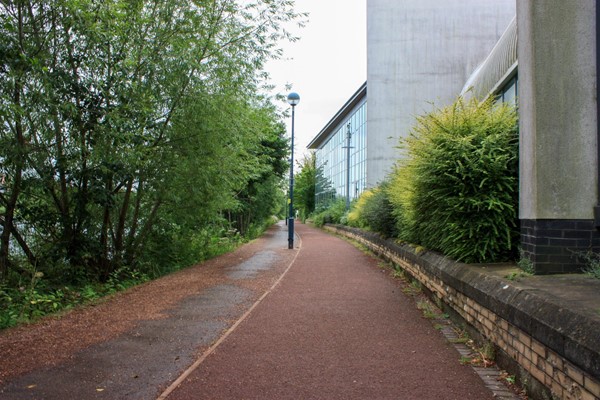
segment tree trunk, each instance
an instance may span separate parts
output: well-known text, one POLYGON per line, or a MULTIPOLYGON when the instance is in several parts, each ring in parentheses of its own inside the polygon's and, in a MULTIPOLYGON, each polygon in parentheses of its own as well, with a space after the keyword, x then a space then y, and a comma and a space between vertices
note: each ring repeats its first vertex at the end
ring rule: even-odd
POLYGON ((132 265, 139 250, 143 245, 145 241, 153 226, 155 218, 159 208, 162 203, 162 199, 158 198, 155 202, 152 209, 150 214, 146 220, 141 230, 139 235, 135 238, 134 242, 128 256, 128 263, 132 265))
MULTIPOLYGON (((17 153, 14 160, 14 175, 10 183, 10 177, 3 177, 8 183, 4 185, 11 188, 7 192, 3 222, 2 234, 0 236, 0 281, 6 279, 9 265, 11 228, 13 224, 15 210, 21 189, 22 172, 24 167, 25 145, 23 124, 21 114, 15 112, 14 130, 17 148, 17 153)), ((22 85, 22 80, 24 75, 24 71, 18 71, 15 80, 13 92, 13 104, 18 107, 21 107, 22 85)), ((18 4, 18 29, 19 41, 23 49, 23 25, 22 4, 18 4)))
POLYGON ((120 261, 123 257, 124 244, 125 228, 126 221, 133 185, 133 179, 130 179, 127 184, 120 212, 116 230, 115 234, 114 243, 115 257, 120 261))

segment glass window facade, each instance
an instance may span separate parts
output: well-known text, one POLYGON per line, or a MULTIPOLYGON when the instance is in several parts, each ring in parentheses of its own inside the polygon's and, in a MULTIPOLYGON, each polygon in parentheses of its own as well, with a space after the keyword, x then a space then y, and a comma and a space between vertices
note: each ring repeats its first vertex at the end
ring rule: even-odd
POLYGON ((498 93, 498 101, 509 103, 514 104, 512 105, 517 105, 518 85, 518 76, 516 76, 504 85, 498 93))
POLYGON ((350 200, 355 199, 366 188, 366 156, 367 122, 367 105, 365 100, 354 108, 352 112, 339 124, 324 144, 316 150, 317 181, 316 186, 316 208, 324 207, 333 199, 339 197, 346 198, 347 185, 347 137, 347 132, 350 131, 350 191, 350 200))

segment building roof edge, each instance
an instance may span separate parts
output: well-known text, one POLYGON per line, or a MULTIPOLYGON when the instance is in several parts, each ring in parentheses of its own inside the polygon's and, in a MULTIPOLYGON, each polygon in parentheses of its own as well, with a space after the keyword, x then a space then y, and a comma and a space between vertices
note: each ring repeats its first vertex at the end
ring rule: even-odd
POLYGON ((367 82, 365 81, 361 86, 339 110, 332 118, 312 140, 307 146, 308 149, 315 149, 319 147, 332 131, 350 112, 362 99, 366 97, 367 87, 367 82))

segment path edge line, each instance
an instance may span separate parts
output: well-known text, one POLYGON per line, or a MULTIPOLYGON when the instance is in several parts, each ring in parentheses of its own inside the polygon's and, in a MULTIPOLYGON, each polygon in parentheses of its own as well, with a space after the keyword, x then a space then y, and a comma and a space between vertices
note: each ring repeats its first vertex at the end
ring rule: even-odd
POLYGON ((298 238, 299 243, 298 250, 288 266, 282 274, 277 280, 237 321, 211 346, 187 369, 172 383, 162 393, 156 400, 164 400, 195 370, 204 362, 206 358, 212 354, 227 338, 252 312, 279 284, 280 282, 291 268, 300 253, 302 246, 302 241, 299 234, 295 233, 298 238))

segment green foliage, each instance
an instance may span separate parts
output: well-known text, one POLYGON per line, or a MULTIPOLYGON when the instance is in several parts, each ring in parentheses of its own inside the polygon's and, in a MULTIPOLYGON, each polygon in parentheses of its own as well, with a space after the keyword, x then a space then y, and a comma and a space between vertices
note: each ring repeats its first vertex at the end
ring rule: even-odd
POLYGON ((368 229, 381 234, 385 237, 394 237, 396 229, 392 203, 388 200, 388 193, 386 189, 388 184, 384 183, 380 187, 363 192, 356 203, 353 206, 348 216, 348 224, 368 229))
POLYGON ((0 285, 0 329, 11 327, 21 323, 32 322, 39 318, 91 302, 107 295, 115 293, 149 280, 148 276, 136 270, 130 270, 126 268, 113 272, 106 283, 86 284, 82 286, 66 286, 54 287, 52 283, 44 278, 41 272, 35 273, 27 285, 19 286, 12 288, 5 284, 0 285))
POLYGON ((517 261, 517 266, 526 274, 531 275, 535 274, 535 267, 533 263, 525 254, 523 250, 524 249, 519 248, 519 258, 517 261))
POLYGON ((128 288, 147 281, 150 279, 147 274, 139 271, 135 269, 131 269, 127 267, 121 267, 110 274, 109 278, 104 286, 105 290, 106 290, 110 293, 122 291, 128 288))
POLYGON ((315 225, 320 227, 327 223, 338 224, 347 222, 346 203, 344 198, 339 198, 330 203, 329 207, 313 216, 313 221, 315 225))
POLYGON ((600 254, 590 251, 576 254, 585 261, 586 265, 583 269, 584 273, 596 279, 600 279, 600 254))
POLYGON ((361 228, 369 228, 368 224, 364 216, 364 210, 367 204, 371 198, 374 194, 374 190, 364 190, 360 195, 356 201, 352 206, 347 219, 348 225, 361 228))
POLYGON ((484 262, 505 260, 515 257, 518 234, 517 204, 518 194, 518 148, 517 119, 515 109, 507 104, 494 104, 491 100, 481 103, 474 100, 467 102, 460 99, 452 105, 418 118, 410 136, 401 143, 407 157, 397 165, 387 192, 393 206, 400 238, 441 252, 446 255, 465 262, 484 262))
POLYGON ((281 181, 286 170, 288 146, 280 114, 272 100, 261 95, 266 61, 282 55, 276 44, 282 39, 295 40, 282 26, 288 21, 301 19, 290 0, 269 0, 190 2, 174 0, 108 1, 74 0, 47 2, 25 1, 0 3, 0 127, 0 176, 3 182, 0 194, 0 282, 11 300, 29 295, 29 307, 60 307, 65 285, 83 287, 87 284, 111 285, 116 288, 192 264, 259 233, 281 206, 281 181), (48 288, 20 291, 22 271, 42 271, 48 288), (129 275, 138 270, 140 277, 129 275))
POLYGON ((299 163, 300 171, 294 175, 294 206, 299 212, 300 218, 304 221, 308 216, 314 212, 315 208, 316 171, 316 156, 314 152, 312 152, 299 163))

